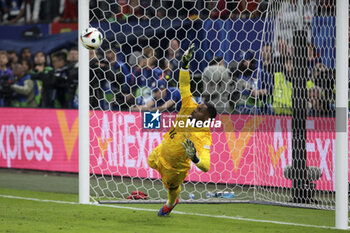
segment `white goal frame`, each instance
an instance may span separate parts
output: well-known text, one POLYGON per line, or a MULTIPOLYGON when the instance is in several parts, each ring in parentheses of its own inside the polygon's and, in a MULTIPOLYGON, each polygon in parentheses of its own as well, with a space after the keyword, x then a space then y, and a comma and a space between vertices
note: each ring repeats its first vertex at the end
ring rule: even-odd
MULTIPOLYGON (((88 50, 80 43, 78 35, 79 53, 79 203, 84 204, 90 203, 90 169, 89 158, 90 154, 89 145, 89 57, 88 50)), ((86 29, 89 25, 89 0, 78 0, 78 13, 79 17, 78 26, 78 33, 86 29)))
MULTIPOLYGON (((348 1, 342 0, 337 0, 336 4, 336 85, 336 166, 336 177, 335 181, 336 185, 336 190, 335 227, 338 229, 348 229, 348 128, 347 126, 348 118, 348 42, 349 37, 348 33, 349 5, 348 1)), ((90 153, 89 146, 89 77, 89 59, 88 50, 83 47, 78 40, 79 48, 79 204, 90 204, 90 172, 89 157, 90 153)), ((79 33, 89 26, 89 0, 78 0, 79 14, 79 33)))
POLYGON ((348 36, 349 25, 348 21, 349 17, 349 5, 348 1, 338 0, 336 2, 336 162, 335 168, 336 170, 335 176, 336 192, 336 206, 335 210, 336 220, 336 228, 341 229, 348 229, 348 123, 347 125, 348 119, 348 44, 349 34, 348 36), (344 125, 344 120, 345 122, 345 128, 344 125))

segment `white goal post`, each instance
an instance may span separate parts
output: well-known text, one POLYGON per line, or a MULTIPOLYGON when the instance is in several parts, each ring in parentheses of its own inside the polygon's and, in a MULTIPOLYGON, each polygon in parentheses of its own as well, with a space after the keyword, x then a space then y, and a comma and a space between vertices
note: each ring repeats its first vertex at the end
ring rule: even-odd
MULTIPOLYGON (((104 41, 101 48, 91 53, 79 43, 79 203, 161 203, 165 201, 166 193, 158 173, 147 165, 147 158, 152 149, 160 143, 166 130, 144 130, 144 112, 132 106, 145 104, 150 100, 163 103, 163 96, 157 97, 152 95, 158 84, 165 82, 167 92, 173 99, 178 85, 178 66, 181 53, 191 42, 196 44, 195 55, 190 67, 191 77, 191 89, 196 101, 209 102, 216 106, 219 113, 217 118, 223 122, 223 128, 213 132, 211 171, 203 173, 193 165, 179 195, 182 203, 257 203, 334 210, 336 214, 335 225, 338 229, 348 229, 348 172, 348 118, 349 2, 342 0, 336 0, 336 12, 317 5, 318 1, 288 0, 225 1, 225 6, 218 5, 218 1, 177 1, 79 0, 79 33, 90 26, 98 28, 103 35, 104 41), (235 194, 229 198, 215 197, 225 192, 235 194), (166 55, 169 48, 174 50, 174 57, 170 58, 166 55), (132 191, 143 192, 145 196, 133 195, 132 191)), ((162 113, 163 118, 170 119, 176 115, 179 99, 173 108, 162 113)))
MULTIPOLYGON (((80 42, 80 38, 78 36, 79 52, 79 119, 79 203, 84 204, 90 203, 90 168, 89 159, 90 155, 89 144, 89 77, 89 59, 88 50, 84 48, 80 42)), ((79 18, 78 29, 79 33, 89 27, 89 0, 79 0, 78 3, 78 12, 79 18)))
POLYGON ((341 229, 348 229, 348 191, 349 193, 348 168, 348 145, 349 141, 348 134, 348 90, 349 81, 347 73, 348 72, 349 62, 348 55, 349 57, 349 2, 345 1, 337 0, 336 21, 336 75, 337 73, 336 80, 337 85, 336 88, 336 106, 337 110, 336 115, 336 179, 336 228, 341 229))

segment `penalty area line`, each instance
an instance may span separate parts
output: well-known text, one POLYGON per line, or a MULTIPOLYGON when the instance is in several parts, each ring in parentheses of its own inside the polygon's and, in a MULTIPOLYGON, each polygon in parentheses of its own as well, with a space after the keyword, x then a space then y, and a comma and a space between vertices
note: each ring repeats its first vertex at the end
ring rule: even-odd
MULTIPOLYGON (((243 221, 263 223, 268 223, 272 224, 285 225, 301 227, 317 228, 326 229, 336 229, 335 227, 325 226, 312 225, 295 223, 286 222, 269 220, 254 219, 248 218, 230 216, 220 215, 216 215, 196 213, 177 211, 174 210, 172 213, 175 214, 186 215, 206 217, 214 218, 229 219, 243 221)), ((55 200, 51 200, 32 198, 16 196, 6 195, 0 195, 3 198, 16 199, 34 201, 39 202, 43 202, 59 204, 81 205, 85 205, 77 202, 61 201, 55 200)), ((158 210, 153 209, 139 208, 126 206, 114 205, 101 204, 97 204, 91 203, 93 204, 86 204, 89 205, 101 207, 105 207, 122 209, 135 210, 153 212, 157 212, 158 210)))

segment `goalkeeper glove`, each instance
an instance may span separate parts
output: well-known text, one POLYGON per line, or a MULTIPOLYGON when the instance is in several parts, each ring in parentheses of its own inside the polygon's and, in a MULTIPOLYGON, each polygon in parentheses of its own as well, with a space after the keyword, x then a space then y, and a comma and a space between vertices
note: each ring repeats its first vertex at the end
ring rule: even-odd
POLYGON ((195 46, 196 45, 192 44, 190 46, 185 52, 182 57, 182 68, 184 69, 188 69, 189 67, 189 62, 192 57, 195 46))
POLYGON ((196 150, 193 142, 185 137, 185 142, 182 142, 182 145, 185 150, 185 151, 187 155, 192 161, 193 162, 196 164, 199 162, 199 158, 196 155, 196 150))

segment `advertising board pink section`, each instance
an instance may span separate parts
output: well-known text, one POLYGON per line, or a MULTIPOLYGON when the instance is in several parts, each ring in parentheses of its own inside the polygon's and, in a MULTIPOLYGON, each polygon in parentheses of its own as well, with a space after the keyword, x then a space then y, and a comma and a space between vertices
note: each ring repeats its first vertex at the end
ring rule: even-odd
POLYGON ((78 172, 78 124, 77 111, 73 110, 26 109, 19 108, 0 108, 0 166, 10 168, 19 168, 41 170, 71 172, 78 172))
MULTIPOLYGON (((212 133, 211 162, 211 170, 205 174, 193 165, 187 180, 194 181, 290 187, 292 182, 283 177, 283 169, 292 163, 292 132, 290 117, 221 115, 220 119, 223 123, 223 128, 212 133)), ((0 167, 69 172, 78 172, 78 111, 71 110, 26 109, 6 108, 0 108, 0 167)), ((90 115, 90 146, 90 156, 91 172, 107 175, 111 174, 116 175, 159 178, 158 172, 148 167, 147 162, 148 154, 162 141, 162 137, 165 132, 142 130, 142 114, 125 112, 109 112, 93 111, 90 115)), ((323 173, 321 179, 316 182, 317 189, 328 190, 334 190, 334 171, 335 147, 334 118, 310 118, 307 122, 307 143, 306 148, 308 165, 320 167, 323 173)))

